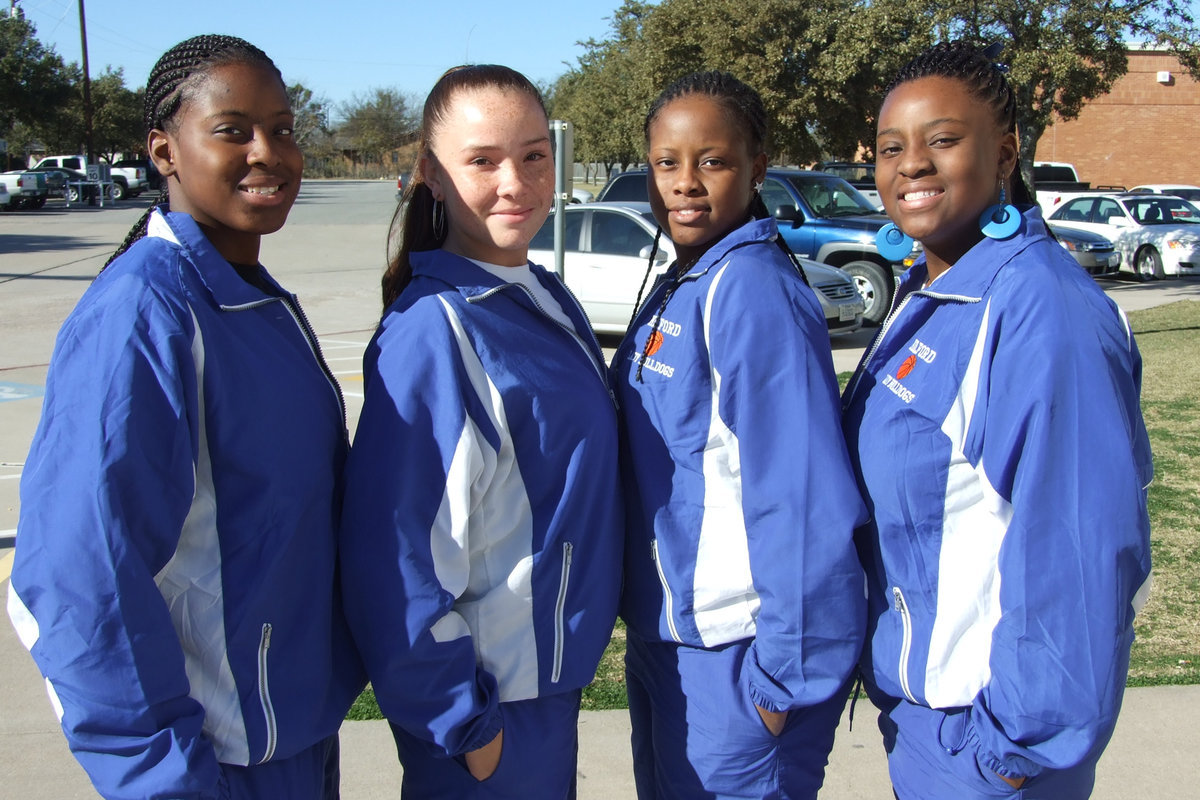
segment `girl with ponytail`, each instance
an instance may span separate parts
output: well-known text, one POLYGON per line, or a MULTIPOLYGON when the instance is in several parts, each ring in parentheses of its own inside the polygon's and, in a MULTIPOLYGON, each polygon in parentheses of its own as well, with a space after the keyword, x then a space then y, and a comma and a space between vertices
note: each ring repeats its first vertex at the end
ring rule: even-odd
POLYGON ((527 259, 529 243, 547 218, 555 184, 548 121, 538 91, 523 75, 500 65, 452 68, 435 85, 424 106, 418 171, 397 214, 393 239, 399 244, 383 280, 384 315, 364 360, 365 400, 348 467, 341 556, 348 615, 381 708, 391 723, 403 771, 402 797, 563 799, 575 796, 577 723, 582 687, 590 682, 612 631, 620 582, 621 500, 618 488, 616 417, 600 349, 582 309, 558 278, 527 259))
POLYGON ((8 609, 42 673, 72 751, 103 798, 238 798, 332 800, 338 796, 337 729, 364 681, 335 593, 335 539, 343 462, 348 446, 341 395, 295 297, 281 288, 258 262, 260 239, 283 225, 300 188, 302 157, 292 137, 293 116, 279 71, 261 50, 233 36, 198 36, 176 45, 157 62, 149 78, 145 103, 147 150, 166 181, 163 196, 140 220, 67 319, 59 335, 49 371, 43 414, 22 479, 20 522, 8 609))

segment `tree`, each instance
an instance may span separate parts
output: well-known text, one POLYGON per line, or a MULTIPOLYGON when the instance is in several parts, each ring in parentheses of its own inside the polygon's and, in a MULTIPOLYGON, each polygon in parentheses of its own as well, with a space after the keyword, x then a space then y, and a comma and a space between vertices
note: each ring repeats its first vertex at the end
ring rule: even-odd
POLYGON ((580 42, 586 49, 578 64, 555 83, 550 110, 553 117, 567 120, 575 126, 575 154, 578 161, 603 163, 610 172, 615 165, 624 168, 642 160, 645 148, 642 129, 643 115, 654 95, 639 60, 643 21, 653 8, 649 3, 627 0, 610 18, 614 37, 609 40, 580 42))
POLYGON ((419 125, 414 106, 406 96, 393 88, 375 88, 365 98, 355 95, 351 101, 341 106, 342 122, 338 127, 338 134, 350 149, 352 161, 382 162, 384 154, 398 148, 413 138, 419 125))
POLYGON ((960 38, 1005 44, 1000 59, 1010 67, 1010 78, 1017 95, 1017 119, 1021 149, 1021 164, 1027 183, 1032 186, 1032 162, 1039 139, 1056 118, 1067 120, 1077 117, 1088 101, 1108 92, 1127 71, 1127 51, 1132 43, 1146 43, 1172 50, 1192 75, 1200 80, 1200 34, 1190 1, 1182 0, 1110 0, 1097 4, 1060 0, 994 0, 983 5, 974 0, 875 0, 873 7, 937 32, 937 39, 960 38))
POLYGON ((890 79, 906 61, 934 42, 957 37, 1005 44, 1004 59, 1017 92, 1023 170, 1028 180, 1037 143, 1051 121, 1076 117, 1086 102, 1110 90, 1127 69, 1126 54, 1130 42, 1146 42, 1171 48, 1194 77, 1200 78, 1200 34, 1188 0, 1110 0, 1097 4, 1066 0, 822 0, 800 4, 786 0, 664 0, 656 6, 628 0, 613 17, 613 37, 590 43, 576 66, 556 83, 555 115, 576 122, 576 151, 580 156, 615 161, 642 150, 641 119, 655 95, 676 77, 700 69, 729 70, 761 92, 769 117, 773 161, 804 164, 825 157, 872 156, 875 118, 890 79))
POLYGON ((293 137, 300 149, 306 152, 316 143, 328 137, 329 130, 329 102, 325 97, 316 95, 299 82, 287 87, 287 94, 295 119, 293 130, 293 137))
POLYGON ((72 86, 65 66, 60 56, 40 43, 35 37, 36 30, 32 23, 20 17, 0 17, 0 135, 8 134, 16 122, 35 127, 49 111, 60 108, 71 96, 72 86))

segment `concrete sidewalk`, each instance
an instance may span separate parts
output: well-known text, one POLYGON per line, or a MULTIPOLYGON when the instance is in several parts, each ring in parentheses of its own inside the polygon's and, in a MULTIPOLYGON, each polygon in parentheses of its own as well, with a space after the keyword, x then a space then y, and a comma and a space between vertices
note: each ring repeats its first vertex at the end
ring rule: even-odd
MULTIPOLYGON (((1200 761, 1197 757, 1196 732, 1200 709, 1200 686, 1130 689, 1114 738, 1100 766, 1095 800, 1137 797, 1156 800, 1195 799, 1200 783, 1200 761)), ((95 800, 97 795, 69 752, 53 714, 36 667, 6 618, 0 620, 0 798, 27 800, 95 800)), ((580 725, 579 800, 623 800, 634 798, 629 745, 629 720, 625 711, 583 712, 580 725)), ((821 800, 880 800, 891 797, 884 756, 870 704, 859 702, 852 731, 842 719, 821 800)), ((401 773, 387 726, 381 722, 347 722, 342 729, 342 800, 384 800, 398 797, 401 773)), ((7 597, 7 581, 0 581, 0 592, 7 597)))

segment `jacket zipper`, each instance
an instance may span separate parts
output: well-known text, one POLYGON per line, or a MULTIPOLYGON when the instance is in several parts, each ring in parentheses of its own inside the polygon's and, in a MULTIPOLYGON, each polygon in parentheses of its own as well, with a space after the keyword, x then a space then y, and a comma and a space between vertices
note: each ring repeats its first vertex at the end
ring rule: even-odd
POLYGON ((557 683, 560 678, 562 669, 564 642, 564 624, 565 606, 572 561, 573 545, 569 542, 563 542, 563 556, 560 580, 560 585, 555 608, 555 641, 553 665, 551 679, 551 683, 557 683))
POLYGON ((311 350, 317 362, 335 393, 338 404, 342 414, 343 429, 346 430, 346 410, 344 398, 340 385, 335 378, 324 357, 318 341, 305 314, 293 296, 289 295, 282 298, 285 306, 289 311, 307 340, 311 350))
POLYGON ((267 730, 267 737, 264 755, 259 763, 265 763, 273 757, 277 742, 277 723, 270 696, 268 677, 268 657, 272 628, 270 623, 263 623, 258 656, 258 674, 259 696, 263 711, 267 730))
POLYGON ((663 570, 659 556, 657 539, 651 541, 651 553, 664 593, 668 628, 674 641, 682 644, 682 640, 678 633, 673 616, 673 598, 663 570))
POLYGON ((912 623, 910 614, 902 592, 899 587, 892 587, 896 610, 900 613, 902 622, 903 630, 901 649, 899 660, 899 678, 902 690, 908 700, 915 704, 918 703, 911 690, 909 678, 909 663, 912 641, 912 623))

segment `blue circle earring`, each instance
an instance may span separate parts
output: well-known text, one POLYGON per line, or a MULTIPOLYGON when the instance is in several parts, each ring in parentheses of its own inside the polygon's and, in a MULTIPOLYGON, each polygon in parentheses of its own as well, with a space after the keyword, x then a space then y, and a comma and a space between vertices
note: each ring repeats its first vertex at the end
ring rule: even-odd
POLYGON ((1009 238, 1015 234, 1020 226, 1021 218, 1020 213, 1016 207, 1006 203, 1006 194, 1002 183, 998 203, 988 207, 979 218, 979 224, 982 234, 989 238, 1000 240, 1009 238))
POLYGON ((910 253, 914 244, 914 240, 906 234, 893 223, 889 222, 878 231, 876 237, 876 246, 879 253, 886 259, 890 261, 899 261, 910 253))

